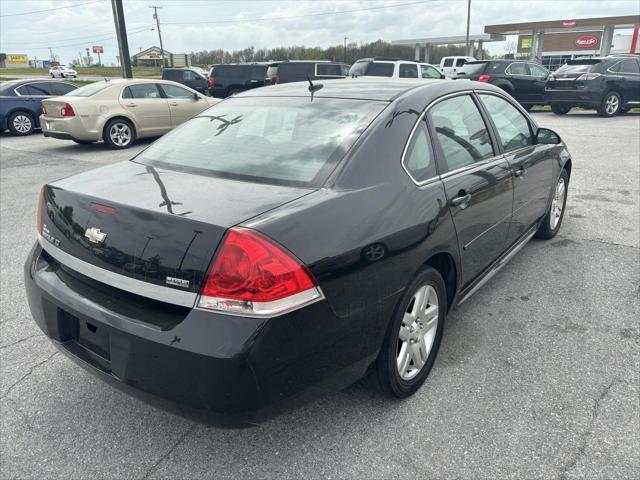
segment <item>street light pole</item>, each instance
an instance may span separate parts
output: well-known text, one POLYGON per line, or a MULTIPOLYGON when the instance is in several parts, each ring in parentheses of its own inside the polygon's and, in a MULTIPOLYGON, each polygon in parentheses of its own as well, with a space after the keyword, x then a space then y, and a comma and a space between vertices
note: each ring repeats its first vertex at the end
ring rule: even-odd
POLYGON ((87 58, 87 67, 90 67, 90 50, 87 46, 86 50, 87 58))
POLYGON ((470 51, 469 53, 470 45, 469 39, 470 25, 470 16, 471 4, 471 0, 468 0, 467 18, 466 31, 466 55, 470 57, 470 51))
POLYGON ((162 69, 163 67, 164 69, 164 52, 162 39, 161 34, 159 19, 158 15, 157 10, 163 8, 160 6, 149 6, 149 8, 153 8, 154 10, 153 18, 156 20, 157 29, 158 31, 161 54, 162 69))
POLYGON ((347 41, 349 37, 344 36, 344 63, 347 63, 347 41))
POLYGON ((111 0, 114 19, 118 43, 121 67, 122 67, 122 74, 123 78, 132 78, 132 74, 126 28, 122 0, 111 0))

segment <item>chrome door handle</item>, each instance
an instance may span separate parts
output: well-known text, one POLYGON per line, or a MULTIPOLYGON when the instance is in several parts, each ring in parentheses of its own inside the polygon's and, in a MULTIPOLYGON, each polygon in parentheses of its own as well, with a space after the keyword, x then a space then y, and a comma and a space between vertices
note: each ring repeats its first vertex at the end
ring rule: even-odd
POLYGON ((171 102, 170 105, 173 106, 177 106, 179 105, 178 102, 171 102))
POLYGON ((527 170, 523 167, 520 167, 519 169, 513 172, 513 175, 516 177, 521 177, 525 175, 526 171, 527 170))
POLYGON ((456 197, 451 200, 451 205, 455 207, 459 206, 462 209, 466 208, 471 198, 471 194, 462 194, 465 192, 459 192, 459 196, 456 197))
POLYGON ((136 107, 137 105, 136 103, 130 102, 132 103, 128 103, 127 106, 132 107, 136 107))

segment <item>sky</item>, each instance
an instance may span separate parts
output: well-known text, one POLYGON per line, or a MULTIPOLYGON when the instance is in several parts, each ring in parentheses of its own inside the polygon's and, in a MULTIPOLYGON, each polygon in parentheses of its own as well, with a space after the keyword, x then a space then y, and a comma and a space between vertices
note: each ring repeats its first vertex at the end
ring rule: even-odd
MULTIPOLYGON (((252 46, 259 48, 300 45, 325 47, 342 43, 346 35, 349 43, 427 37, 465 35, 467 0, 176 0, 123 0, 131 55, 159 43, 151 5, 162 6, 158 11, 164 48, 173 53, 219 49, 233 50, 252 46)), ((49 46, 64 65, 89 47, 99 45, 104 47, 103 64, 115 64, 118 51, 110 0, 0 0, 0 52, 11 54, 28 54, 30 58, 49 58, 49 46)), ((517 0, 472 0, 470 34, 482 34, 485 25, 531 21, 586 18, 591 17, 640 14, 640 0, 517 0)), ((503 43, 486 45, 494 53, 501 53, 505 47, 503 43)))

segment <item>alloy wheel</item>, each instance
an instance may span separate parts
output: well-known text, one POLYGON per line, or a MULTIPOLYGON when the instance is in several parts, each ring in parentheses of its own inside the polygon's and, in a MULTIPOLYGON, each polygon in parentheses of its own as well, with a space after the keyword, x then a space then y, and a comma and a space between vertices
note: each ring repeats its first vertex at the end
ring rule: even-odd
POLYGON ((618 111, 620 103, 619 99, 617 95, 611 95, 606 99, 605 104, 605 110, 608 115, 613 115, 618 111))
POLYGON ((132 135, 131 128, 127 124, 118 122, 112 125, 109 131, 109 136, 112 142, 116 145, 120 147, 126 146, 130 143, 132 139, 132 135))
POLYGON ((397 368, 401 378, 406 381, 412 379, 417 376, 424 366, 430 354, 436 335, 439 316, 439 309, 437 292, 433 286, 426 284, 417 289, 407 307, 400 328, 396 357, 397 368))
POLYGON ((30 118, 25 115, 20 114, 15 116, 12 123, 15 130, 21 134, 25 134, 29 132, 32 128, 32 122, 30 118))
POLYGON ((555 230, 561 218, 565 203, 566 187, 564 179, 560 178, 558 182, 552 203, 551 208, 551 213, 549 219, 551 230, 555 230))

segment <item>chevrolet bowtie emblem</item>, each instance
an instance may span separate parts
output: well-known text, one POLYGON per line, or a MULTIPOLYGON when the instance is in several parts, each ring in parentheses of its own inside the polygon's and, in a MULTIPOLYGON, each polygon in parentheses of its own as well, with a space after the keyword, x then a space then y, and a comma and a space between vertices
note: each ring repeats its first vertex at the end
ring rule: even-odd
POLYGON ((92 243, 98 244, 102 243, 107 235, 106 233, 101 232, 99 228, 91 227, 86 229, 84 236, 92 243))

